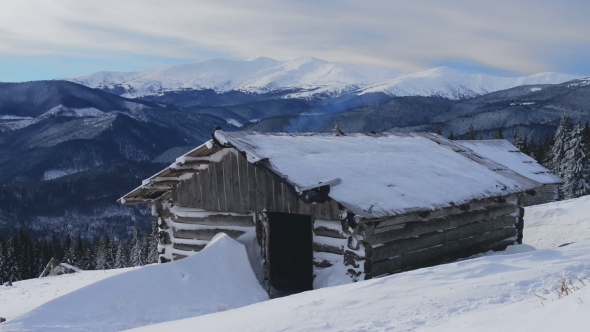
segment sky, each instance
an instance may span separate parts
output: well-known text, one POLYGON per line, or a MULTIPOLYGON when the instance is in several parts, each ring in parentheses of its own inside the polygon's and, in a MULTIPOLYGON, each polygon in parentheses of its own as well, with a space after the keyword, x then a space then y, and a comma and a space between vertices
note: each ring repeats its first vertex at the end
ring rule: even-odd
POLYGON ((310 56, 336 62, 390 67, 405 72, 412 72, 445 65, 462 71, 511 76, 552 71, 590 77, 590 21, 586 18, 590 10, 590 1, 584 0, 485 0, 416 0, 410 1, 378 0, 211 0, 92 0, 0 0, 0 81, 9 82, 62 78, 84 75, 99 71, 135 71, 214 58, 244 60, 263 56, 281 60, 310 56))

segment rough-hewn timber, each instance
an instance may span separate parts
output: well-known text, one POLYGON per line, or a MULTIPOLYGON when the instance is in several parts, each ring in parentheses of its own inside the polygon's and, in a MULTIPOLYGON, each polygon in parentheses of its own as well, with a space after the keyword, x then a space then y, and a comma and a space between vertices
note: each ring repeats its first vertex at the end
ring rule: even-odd
POLYGON ((371 262, 371 276, 377 276, 394 273, 405 270, 436 264, 444 261, 451 256, 454 258, 460 258, 461 254, 471 255, 471 251, 467 249, 474 249, 478 252, 477 247, 487 246, 516 236, 516 228, 512 226, 468 238, 462 239, 426 249, 408 253, 403 255, 392 257, 388 259, 376 262, 371 262))
POLYGON ((252 216, 236 216, 225 214, 213 214, 206 217, 193 217, 175 216, 173 219, 174 222, 181 223, 201 225, 222 226, 252 227, 254 227, 254 222, 252 216))
POLYGON ((429 220, 410 222, 403 225, 403 228, 392 229, 385 232, 378 232, 378 230, 370 227, 365 227, 365 242, 376 244, 384 243, 429 233, 450 228, 458 227, 464 225, 483 220, 487 220, 510 214, 515 212, 517 208, 514 204, 502 203, 500 204, 492 205, 482 209, 455 214, 439 218, 429 220))
POLYGON ((503 216, 495 219, 482 221, 469 224, 459 227, 448 229, 444 231, 436 231, 416 237, 412 237, 398 240, 373 248, 371 259, 375 262, 406 253, 432 247, 489 232, 516 224, 517 218, 513 216, 503 216))
POLYGON ((189 179, 180 181, 175 190, 175 204, 179 206, 196 208, 208 211, 216 211, 248 214, 254 211, 280 212, 310 215, 317 218, 326 219, 339 219, 339 210, 338 203, 332 200, 319 204, 305 204, 298 198, 296 193, 276 175, 268 171, 263 167, 249 163, 244 156, 233 149, 223 156, 220 162, 213 162, 205 169, 201 170, 189 179))
POLYGON ((176 239, 182 239, 205 240, 210 240, 219 233, 224 233, 231 237, 235 239, 244 234, 246 232, 237 230, 219 229, 193 229, 195 230, 173 228, 173 237, 176 239))

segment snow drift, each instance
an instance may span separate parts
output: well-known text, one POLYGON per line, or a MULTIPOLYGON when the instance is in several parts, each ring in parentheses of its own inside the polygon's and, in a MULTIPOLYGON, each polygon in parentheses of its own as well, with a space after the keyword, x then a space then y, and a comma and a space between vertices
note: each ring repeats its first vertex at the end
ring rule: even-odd
POLYGON ((253 273, 244 246, 222 233, 213 239, 210 244, 199 253, 185 259, 167 264, 149 266, 103 280, 53 300, 17 318, 2 325, 2 331, 61 331, 65 330, 90 331, 107 331, 122 330, 145 325, 213 313, 243 306, 269 299, 267 295, 258 282, 253 273))
POLYGON ((554 248, 571 243, 590 239, 590 196, 584 196, 579 198, 545 204, 527 207, 525 211, 524 220, 525 227, 524 232, 523 242, 533 246, 537 249, 545 249, 554 248))

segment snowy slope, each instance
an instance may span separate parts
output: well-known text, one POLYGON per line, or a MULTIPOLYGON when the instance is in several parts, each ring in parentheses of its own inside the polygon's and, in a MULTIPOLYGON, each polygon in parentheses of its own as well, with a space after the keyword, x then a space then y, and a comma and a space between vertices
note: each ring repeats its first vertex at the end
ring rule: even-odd
POLYGON ((590 196, 584 196, 584 197, 534 206, 527 207, 525 213, 524 220, 525 226, 523 242, 527 244, 531 245, 538 249, 556 248, 561 245, 590 239, 590 196))
MULTIPOLYGON (((526 325, 516 326, 510 321, 522 321, 521 312, 535 312, 534 318, 538 319, 537 325, 544 326, 544 322, 564 318, 547 314, 541 302, 561 301, 551 294, 560 278, 590 277, 590 240, 567 247, 509 255, 495 255, 408 272, 378 279, 302 293, 229 311, 145 327, 137 330, 142 331, 192 331, 196 326, 205 331, 428 331, 437 326, 449 322, 441 331, 479 331, 480 329, 457 329, 453 321, 477 315, 487 317, 485 331, 509 331, 513 329, 495 329, 496 324, 501 323, 520 331, 532 331, 526 325), (505 312, 504 316, 488 315, 499 311, 505 312), (519 307, 521 311, 512 311, 513 306, 519 307), (543 301, 534 294, 542 296, 548 300, 543 301)), ((579 295, 585 303, 580 310, 570 313, 580 325, 570 331, 586 331, 590 322, 590 297, 584 297, 585 292, 579 295)), ((542 328, 533 331, 539 332, 556 330, 542 328)))
MULTIPOLYGON (((590 331, 590 256, 590 232, 575 232, 589 223, 584 217, 590 213, 590 196, 579 199, 527 208, 525 232, 531 239, 533 225, 542 225, 549 230, 543 235, 546 245, 535 240, 538 246, 552 248, 534 251, 527 245, 509 247, 506 253, 490 253, 486 256, 352 284, 327 288, 254 304, 232 310, 218 311, 264 300, 265 295, 253 278, 251 270, 238 264, 218 265, 220 255, 233 260, 244 249, 228 238, 187 259, 174 263, 147 267, 111 278, 56 299, 16 319, 0 325, 0 331, 47 330, 51 329, 93 331, 122 329, 126 326, 138 326, 159 321, 164 323, 140 327, 139 331, 233 331, 509 331, 590 331), (555 292, 563 278, 571 280, 577 291, 560 299, 555 292), (575 238, 578 242, 564 247, 553 248, 557 243, 570 242, 575 238), (164 310, 170 307, 176 310, 174 315, 164 310), (185 286, 199 279, 192 289, 185 286), (177 316, 192 317, 173 321, 177 316), (155 288, 147 283, 156 283, 160 286, 155 288), (86 310, 92 310, 91 314, 82 314, 86 310), (567 218, 574 221, 564 223, 567 218)), ((38 298, 43 296, 42 303, 68 289, 68 283, 61 281, 80 278, 80 285, 105 272, 97 271, 19 282, 13 289, 2 287, 0 293, 0 316, 11 317, 36 307, 38 298), (34 300, 26 304, 27 296, 34 300)))
POLYGON ((250 266, 244 246, 224 234, 214 238, 207 247, 198 254, 170 264, 148 266, 95 283, 47 303, 1 326, 2 331, 61 331, 65 329, 83 331, 106 331, 121 330, 151 324, 222 311, 258 302, 269 299, 267 295, 258 282, 250 266))
POLYGON ((125 97, 139 97, 186 89, 212 89, 218 92, 224 92, 234 90, 257 93, 285 90, 296 90, 287 96, 294 97, 309 97, 320 94, 338 95, 346 92, 360 94, 381 92, 394 96, 439 96, 456 99, 473 96, 526 84, 556 84, 571 80, 574 76, 552 73, 545 73, 531 76, 508 78, 477 74, 467 74, 443 67, 410 74, 400 72, 389 68, 354 65, 332 62, 310 57, 303 57, 292 60, 280 61, 267 58, 259 58, 248 61, 239 61, 220 59, 215 59, 154 69, 140 72, 101 72, 68 80, 94 88, 110 89, 123 88, 125 97))
MULTIPOLYGON (((132 270, 133 268, 93 271, 83 271, 79 273, 21 281, 13 283, 13 286, 0 286, 0 316, 10 320, 30 311, 39 306, 56 298, 107 278, 132 270)), ((1 331, 3 326, 0 326, 1 331)))

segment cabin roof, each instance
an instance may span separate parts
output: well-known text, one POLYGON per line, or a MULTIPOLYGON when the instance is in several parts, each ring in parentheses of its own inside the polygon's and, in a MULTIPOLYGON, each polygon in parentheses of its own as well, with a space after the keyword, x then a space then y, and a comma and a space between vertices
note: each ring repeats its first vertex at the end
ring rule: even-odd
POLYGON ((553 174, 546 168, 542 166, 534 159, 523 153, 508 141, 503 139, 496 139, 492 140, 473 140, 455 141, 461 145, 472 150, 476 153, 503 165, 516 172, 530 179, 543 184, 558 184, 563 183, 563 180, 553 174))
POLYGON ((409 133, 353 134, 342 136, 330 134, 271 134, 252 132, 225 132, 218 130, 213 133, 213 139, 180 157, 168 168, 145 180, 142 185, 120 199, 119 202, 129 204, 130 200, 139 203, 159 197, 166 192, 165 187, 159 188, 156 183, 163 179, 178 179, 178 175, 170 171, 176 168, 184 168, 180 164, 185 160, 212 159, 225 147, 234 148, 243 153, 249 162, 262 166, 275 173, 300 193, 326 184, 330 186, 329 197, 337 201, 351 211, 366 218, 376 218, 396 215, 423 210, 430 210, 468 203, 474 200, 522 192, 542 186, 542 184, 515 172, 507 167, 474 152, 466 147, 435 134, 425 133, 409 133), (160 191, 149 192, 149 188, 160 191))

